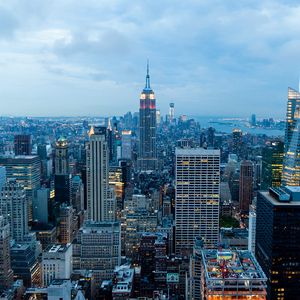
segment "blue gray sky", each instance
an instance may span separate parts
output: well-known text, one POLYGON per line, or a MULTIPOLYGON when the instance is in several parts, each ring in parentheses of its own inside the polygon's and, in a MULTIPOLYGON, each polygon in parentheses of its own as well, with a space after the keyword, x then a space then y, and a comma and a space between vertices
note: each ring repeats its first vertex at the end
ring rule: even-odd
POLYGON ((157 106, 164 114, 167 110, 169 102, 175 102, 176 114, 200 115, 248 116, 252 113, 262 116, 285 117, 287 86, 297 88, 300 72, 300 2, 289 0, 225 0, 123 0, 86 0, 82 1, 62 0, 0 0, 0 91, 1 115, 57 116, 100 115, 117 115, 138 110, 140 92, 144 85, 147 57, 150 61, 151 83, 157 97, 157 106))

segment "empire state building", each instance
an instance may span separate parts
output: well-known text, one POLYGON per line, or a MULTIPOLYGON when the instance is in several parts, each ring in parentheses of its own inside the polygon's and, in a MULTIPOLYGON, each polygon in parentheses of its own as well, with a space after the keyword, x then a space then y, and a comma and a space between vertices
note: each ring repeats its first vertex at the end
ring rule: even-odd
POLYGON ((139 124, 139 147, 138 166, 141 171, 152 171, 157 169, 157 160, 156 137, 156 102, 155 95, 153 91, 150 86, 149 64, 147 64, 147 71, 145 88, 143 90, 140 97, 139 124))

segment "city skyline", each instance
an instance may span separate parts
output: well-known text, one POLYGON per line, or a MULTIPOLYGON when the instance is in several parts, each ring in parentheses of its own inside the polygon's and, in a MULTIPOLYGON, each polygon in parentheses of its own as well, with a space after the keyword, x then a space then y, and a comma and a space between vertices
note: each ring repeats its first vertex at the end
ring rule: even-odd
POLYGON ((28 5, 15 1, 0 4, 0 57, 2 85, 1 93, 2 115, 56 116, 101 115, 110 115, 112 111, 119 115, 138 109, 138 93, 143 82, 146 59, 150 59, 153 87, 156 91, 158 107, 163 114, 167 113, 169 102, 175 102, 177 111, 190 115, 248 116, 252 112, 264 116, 271 104, 274 117, 284 118, 286 86, 297 87, 300 70, 298 59, 298 40, 294 38, 299 34, 299 4, 294 1, 256 1, 228 4, 215 0, 207 3, 189 1, 184 3, 167 1, 159 4, 148 1, 141 3, 137 1, 115 3, 110 1, 76 3, 72 5, 68 1, 52 2, 31 1, 28 5), (250 26, 254 20, 256 27, 250 26))

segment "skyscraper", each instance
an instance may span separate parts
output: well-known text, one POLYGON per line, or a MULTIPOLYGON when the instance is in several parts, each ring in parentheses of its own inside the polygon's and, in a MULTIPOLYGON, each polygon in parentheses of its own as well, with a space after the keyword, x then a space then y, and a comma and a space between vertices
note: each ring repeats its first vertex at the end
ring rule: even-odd
POLYGON ((214 247, 218 246, 219 223, 220 176, 220 150, 215 150, 199 148, 176 148, 176 192, 175 203, 176 237, 176 254, 191 253, 194 245, 195 237, 199 236, 204 239, 204 247, 214 247))
POLYGON ((32 140, 31 135, 27 135, 24 134, 20 135, 15 135, 14 138, 14 147, 15 155, 31 155, 32 149, 32 140))
POLYGON ((70 184, 71 182, 69 168, 68 145, 68 141, 62 137, 57 140, 55 150, 55 174, 54 178, 55 188, 55 198, 56 202, 70 204, 71 191, 70 184))
POLYGON ((106 127, 92 127, 89 133, 89 141, 87 144, 87 191, 88 219, 98 222, 105 221, 115 221, 115 200, 113 190, 109 188, 109 175, 108 162, 109 160, 108 145, 106 137, 107 131, 106 127))
POLYGON ((144 171, 151 170, 155 170, 157 167, 157 160, 156 137, 156 104, 155 95, 153 91, 150 86, 149 64, 147 64, 147 68, 146 83, 145 87, 142 92, 140 98, 139 123, 139 147, 138 166, 140 170, 144 171))
POLYGON ((243 135, 241 130, 237 128, 234 128, 232 132, 232 153, 239 155, 241 151, 242 141, 242 135, 243 135))
POLYGON ((281 141, 274 141, 269 145, 262 149, 262 180, 261 189, 264 190, 270 187, 278 187, 281 185, 282 173, 283 164, 284 148, 284 143, 281 141))
POLYGON ((170 103, 169 106, 169 120, 171 124, 174 120, 175 118, 175 105, 174 103, 170 103))
POLYGON ((253 196, 253 179, 254 181, 253 163, 250 161, 246 160, 242 161, 240 166, 239 193, 239 199, 240 211, 243 212, 248 213, 249 211, 249 207, 252 202, 253 196))
POLYGON ((11 267, 10 246, 10 239, 11 241, 9 225, 5 220, 3 216, 0 216, 0 292, 10 287, 13 282, 13 272, 11 267))
POLYGON ((11 234, 11 238, 16 240, 16 242, 20 242, 24 240, 25 235, 27 235, 29 231, 28 224, 28 205, 25 191, 23 187, 13 179, 9 179, 0 192, 0 215, 4 216, 7 222, 10 226, 11 234))
POLYGON ((123 130, 122 133, 122 152, 121 157, 124 159, 129 159, 129 161, 132 157, 132 134, 131 130, 123 130))
POLYGON ((256 216, 256 256, 260 264, 268 279, 268 299, 299 299, 300 275, 300 191, 299 187, 290 187, 285 189, 277 188, 272 188, 268 191, 263 191, 258 193, 256 216))
POLYGON ((283 168, 282 181, 282 185, 295 186, 300 186, 300 121, 300 93, 292 88, 288 88, 288 94, 287 113, 286 118, 285 141, 285 151, 283 168))

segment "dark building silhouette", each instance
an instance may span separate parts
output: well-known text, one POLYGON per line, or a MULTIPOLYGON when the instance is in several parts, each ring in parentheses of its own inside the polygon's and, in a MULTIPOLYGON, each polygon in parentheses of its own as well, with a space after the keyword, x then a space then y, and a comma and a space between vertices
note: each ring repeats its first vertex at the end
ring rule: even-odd
POLYGON ((15 135, 14 138, 14 149, 15 155, 31 155, 32 149, 32 140, 31 135, 27 135, 24 134, 20 135, 15 135))
POLYGON ((300 275, 300 191, 299 187, 291 187, 286 189, 276 188, 272 188, 268 191, 263 191, 258 193, 256 216, 256 256, 260 264, 268 279, 268 299, 299 299, 300 275))
POLYGON ((245 160, 241 162, 240 168, 239 191, 239 196, 240 210, 243 214, 245 211, 245 213, 249 212, 249 207, 252 201, 253 195, 253 163, 250 161, 245 160))

